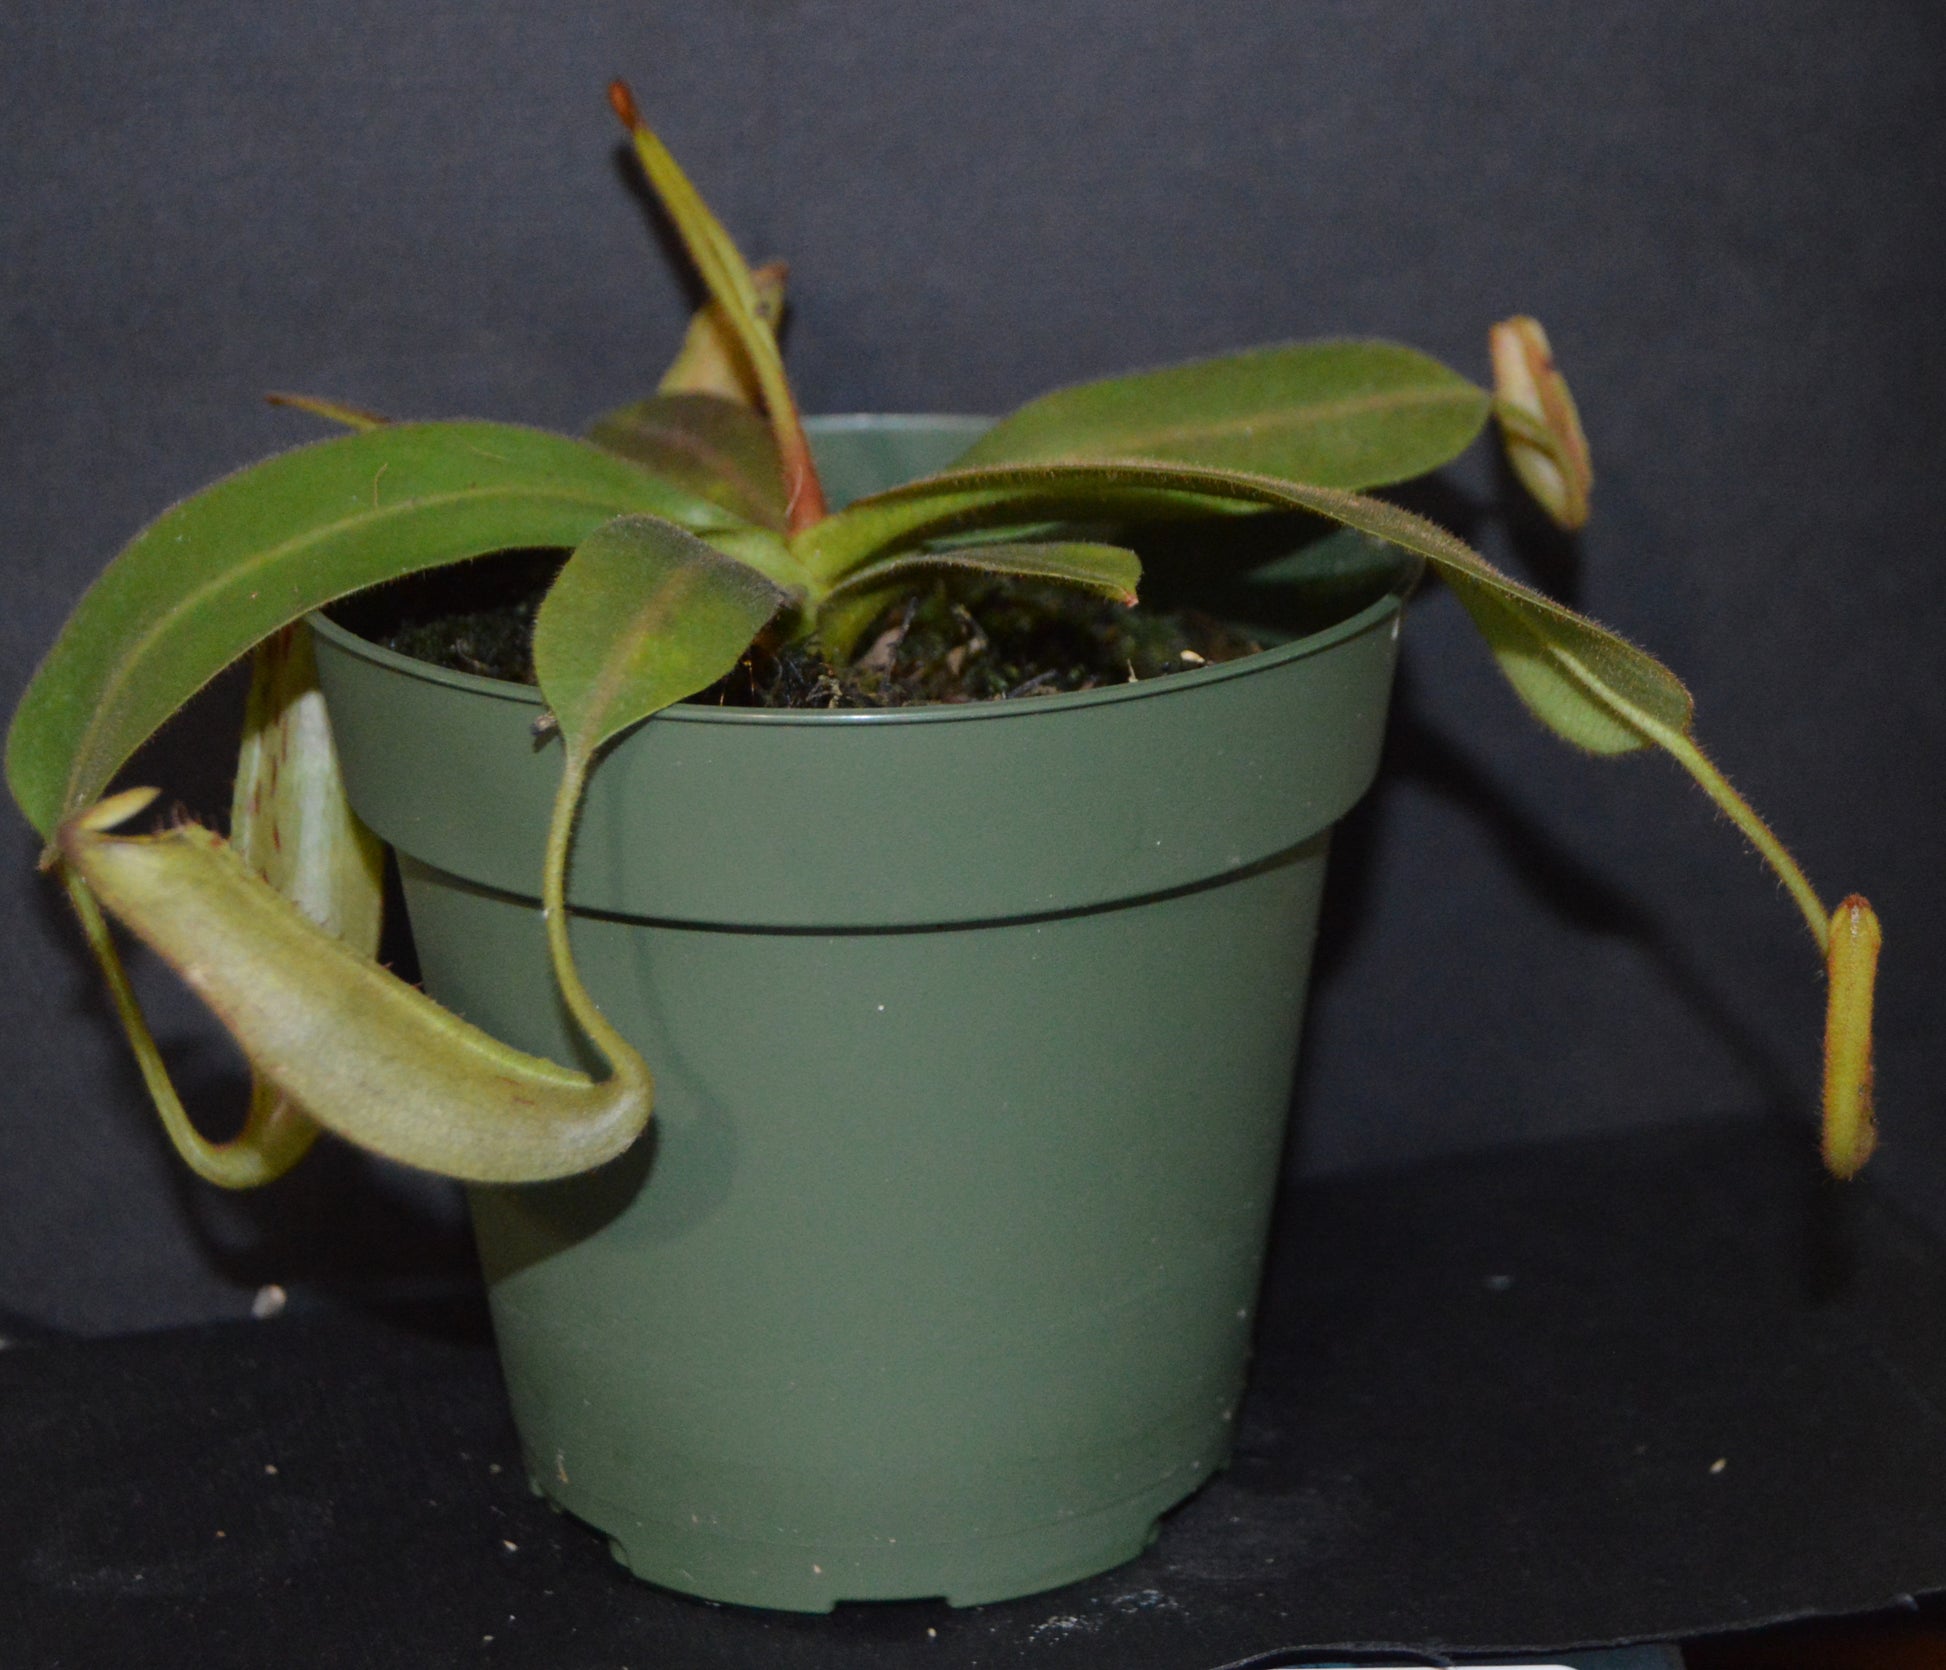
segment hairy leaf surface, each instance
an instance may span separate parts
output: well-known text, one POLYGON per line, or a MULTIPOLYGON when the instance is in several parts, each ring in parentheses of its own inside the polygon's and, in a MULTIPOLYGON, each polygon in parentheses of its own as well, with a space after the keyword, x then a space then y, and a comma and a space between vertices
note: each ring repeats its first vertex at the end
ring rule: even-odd
POLYGON ((1136 601, 1142 566, 1136 552, 1111 544, 1071 541, 971 543, 940 550, 912 552, 886 558, 855 568, 830 595, 836 598, 897 583, 914 574, 929 570, 956 569, 1065 583, 1101 592, 1130 605, 1136 601))
POLYGON ((785 526, 786 499, 775 440, 769 425, 753 408, 722 396, 704 393, 661 394, 623 407, 594 420, 588 438, 748 522, 781 532, 785 526))
POLYGON ((787 595, 762 575, 666 522, 647 517, 621 517, 604 525, 575 550, 543 602, 534 630, 534 662, 539 686, 557 720, 568 755, 584 763, 616 733, 714 682, 733 667, 787 595))
POLYGON ((1408 480, 1444 464, 1473 442, 1491 404, 1487 393, 1433 358, 1385 341, 1332 340, 1276 346, 1069 387, 1039 397, 999 423, 971 447, 962 462, 969 467, 1054 459, 1141 458, 1250 472, 1325 486, 1361 488, 1408 480))
POLYGON ((462 422, 386 426, 287 452, 225 479, 169 510, 131 543, 86 594, 36 675, 13 719, 6 768, 15 799, 42 834, 95 801, 134 749, 217 672, 279 628, 333 599, 377 582, 466 557, 522 546, 572 546, 615 514, 651 512, 703 530, 732 523, 726 512, 589 443, 504 424, 462 422))
POLYGON ((1599 625, 1501 573, 1456 537, 1411 512, 1356 493, 1229 471, 1130 461, 968 469, 930 478, 855 502, 800 538, 799 554, 815 572, 845 574, 885 551, 967 530, 1062 518, 1139 517, 1147 500, 1174 514, 1188 495, 1264 507, 1309 511, 1421 555, 1452 585, 1483 630, 1502 669, 1534 713, 1571 743, 1600 752, 1621 752, 1656 740, 1630 721, 1638 710, 1676 734, 1688 731, 1691 702, 1680 680, 1656 659, 1599 625))

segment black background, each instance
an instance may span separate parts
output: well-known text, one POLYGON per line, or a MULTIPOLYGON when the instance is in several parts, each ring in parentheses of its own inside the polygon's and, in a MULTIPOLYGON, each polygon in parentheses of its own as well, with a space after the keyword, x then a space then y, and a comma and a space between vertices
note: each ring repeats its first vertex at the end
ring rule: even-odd
MULTIPOLYGON (((1061 381, 1283 337, 1349 332, 1401 337, 1484 377, 1486 325, 1519 309, 1543 318, 1582 404, 1598 467, 1595 523, 1573 544, 1541 531, 1483 448, 1419 500, 1495 556, 1655 650, 1692 681, 1702 737, 1832 896, 1863 889, 1884 915, 1879 1181, 1908 1207, 1946 1221, 1940 1093, 1946 687, 1940 664, 1946 14, 1922 0, 1595 4, 1009 0, 958 9, 885 1, 537 5, 333 0, 287 11, 185 0, 123 1, 0 13, 0 469, 0 696, 10 706, 80 590, 143 521, 219 473, 318 432, 258 396, 291 387, 406 416, 488 416, 568 428, 650 386, 694 295, 632 184, 602 87, 621 72, 752 258, 787 255, 795 272, 790 357, 807 409, 1001 410, 1061 381)), ((1295 1164, 1326 1173, 1536 1137, 1762 1111, 1808 1120, 1815 1092, 1822 972, 1789 902, 1673 766, 1581 760, 1542 734, 1504 689, 1450 597, 1432 588, 1415 604, 1386 777, 1342 833, 1299 1094, 1295 1164)), ((0 1312, 91 1334, 242 1315, 255 1286, 393 1298, 461 1275, 469 1255, 449 1190, 334 1150, 264 1195, 230 1200, 188 1179, 171 1160, 23 822, 6 835, 0 974, 0 1312)), ((142 773, 209 813, 226 801, 234 684, 188 714, 142 773)), ((214 1127, 242 1092, 209 1024, 157 979, 157 1024, 214 1127)))

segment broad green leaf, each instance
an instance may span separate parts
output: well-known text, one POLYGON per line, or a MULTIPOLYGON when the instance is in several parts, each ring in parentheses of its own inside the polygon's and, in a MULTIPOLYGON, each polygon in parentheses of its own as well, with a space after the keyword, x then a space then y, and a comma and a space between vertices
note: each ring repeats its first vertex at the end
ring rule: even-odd
MULTIPOLYGON (((1464 571, 1444 574, 1522 700, 1556 732, 1579 747, 1597 754, 1629 753, 1644 743, 1640 730, 1610 709, 1589 699, 1588 684, 1601 682, 1604 673, 1630 681, 1629 661, 1610 645, 1607 634, 1588 635, 1565 623, 1535 619, 1532 607, 1511 601, 1497 588, 1464 571)), ((1686 717, 1674 725, 1677 730, 1686 729, 1686 717)))
POLYGON ((639 1059, 601 1013, 583 984, 572 958, 565 887, 575 819, 589 770, 599 749, 621 731, 710 684, 732 669, 788 595, 763 575, 666 522, 647 517, 623 517, 605 524, 576 549, 551 588, 536 617, 533 652, 537 680, 557 722, 563 745, 563 774, 554 804, 544 861, 542 899, 550 957, 562 997, 579 1026, 610 1060, 639 1059))
POLYGON ((536 617, 533 650, 537 681, 557 721, 570 762, 585 769, 601 746, 618 732, 712 683, 734 666, 787 596, 763 575, 664 521, 631 515, 604 524, 577 548, 550 589, 536 617))
POLYGON ((826 654, 839 663, 849 659, 858 637, 883 607, 888 596, 921 573, 955 569, 1058 582, 1101 592, 1125 604, 1134 605, 1141 576, 1140 558, 1131 550, 1107 544, 1073 541, 979 543, 896 555, 854 569, 825 599, 817 611, 815 626, 826 654))
POLYGON ((1012 539, 1037 543, 1067 527, 1119 526, 1131 522, 1191 521, 1256 512, 1263 507, 1251 499, 1163 486, 1156 472, 1173 467, 1138 462, 1129 465, 1064 463, 951 471, 853 501, 790 541, 794 556, 817 585, 833 587, 866 563, 940 541, 1005 532, 1012 539))
POLYGON ((626 84, 618 80, 610 86, 611 103, 630 135, 644 172, 674 224, 712 297, 720 306, 753 370, 777 443, 786 486, 788 524, 793 530, 809 526, 823 517, 825 505, 813 460, 771 326, 765 322, 762 297, 746 260, 660 138, 645 123, 626 84))
MULTIPOLYGON (((712 296, 692 315, 682 346, 657 386, 659 395, 708 394, 732 400, 753 409, 761 409, 763 397, 757 376, 724 303, 712 296)), ((750 274, 758 319, 776 336, 784 312, 787 266, 779 260, 754 269, 750 274)))
POLYGON ((785 526, 786 499, 775 440, 768 424, 750 407, 713 393, 664 394, 619 408, 594 421, 588 438, 747 522, 781 532, 785 526))
POLYGON ((225 479, 171 509, 132 542, 86 594, 38 671, 13 719, 7 750, 7 775, 16 800, 43 835, 97 798, 136 747, 218 671, 290 621, 349 592, 414 571, 502 549, 573 545, 615 514, 650 512, 703 530, 733 525, 726 512, 589 443, 503 424, 463 422, 388 426, 287 452, 225 479))
POLYGON ((1491 404, 1487 393, 1439 362, 1407 347, 1383 341, 1330 340, 1270 347, 1056 390, 1027 404, 979 439, 961 461, 967 467, 1048 460, 1147 459, 1237 470, 1324 486, 1362 488, 1412 479, 1447 462, 1474 441, 1491 404))
POLYGON ((613 1076, 599 1083, 565 1067, 512 1049, 455 1017, 311 921, 253 872, 222 839, 192 823, 152 837, 116 837, 105 831, 154 795, 146 790, 120 795, 63 824, 59 836, 62 859, 72 875, 177 970, 243 1046, 255 1071, 326 1128, 387 1157, 471 1181, 534 1181, 585 1170, 619 1154, 644 1129, 651 1105, 647 1072, 631 1050, 612 1059, 613 1076))
POLYGON ((1611 632, 1499 572, 1452 534, 1399 507, 1354 493, 1227 471, 1132 461, 970 469, 933 477, 854 503, 800 537, 797 553, 816 574, 845 574, 881 552, 980 527, 1007 527, 1052 518, 1141 516, 1145 497, 1175 513, 1185 494, 1278 509, 1305 510, 1390 542, 1427 559, 1460 594, 1513 685, 1537 716, 1571 742, 1601 752, 1617 752, 1658 740, 1641 729, 1640 716, 1680 737, 1688 731, 1692 705, 1681 682, 1655 659, 1611 632))

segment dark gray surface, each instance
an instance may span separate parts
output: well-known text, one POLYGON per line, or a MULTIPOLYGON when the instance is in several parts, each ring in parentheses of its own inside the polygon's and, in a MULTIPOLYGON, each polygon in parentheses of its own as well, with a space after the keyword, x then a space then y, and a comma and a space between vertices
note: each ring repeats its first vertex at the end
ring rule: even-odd
POLYGON ((478 1310, 426 1307, 384 1320, 321 1310, 101 1342, 43 1344, 1 1354, 0 1660, 11 1670, 180 1664, 191 1641, 197 1670, 402 1670, 475 1663, 499 1670, 1039 1670, 1274 1670, 1332 1662, 1326 1644, 1510 1655, 1593 1643, 1685 1639, 1792 1617, 1936 1604, 1946 1572, 1946 1335, 1946 1256, 1870 1188, 1821 1187, 1774 1122, 1714 1120, 1300 1183, 1284 1198, 1233 1464, 1163 1520, 1156 1544, 1126 1566, 1042 1595, 957 1611, 935 1601, 850 1605, 822 1617, 705 1605, 641 1583, 614 1564, 602 1536, 532 1497, 478 1310))
MULTIPOLYGON (((1586 414, 1600 474, 1594 526, 1574 548, 1486 514, 1507 489, 1484 451, 1425 502, 1503 558, 1665 656, 1693 682, 1703 737, 1831 893, 1868 891, 1887 921, 1881 1064, 1885 1185, 1923 1210, 1946 1197, 1939 1075, 1946 712, 1935 574, 1941 526, 1946 20, 1920 0, 1610 7, 1481 0, 1462 5, 998 2, 954 11, 914 4, 321 4, 285 14, 228 3, 127 0, 0 13, 6 203, 0 210, 0 545, 8 561, 0 694, 9 707, 75 595, 121 542, 172 498, 316 429, 257 403, 265 388, 313 390, 403 416, 486 415, 567 427, 647 386, 673 344, 689 295, 631 187, 601 87, 622 71, 750 253, 794 262, 793 364, 809 409, 1001 409, 1056 381, 1278 337, 1348 331, 1404 337, 1483 376, 1485 325, 1519 308, 1545 319, 1586 414)), ((1762 1107, 1806 1113, 1815 1088, 1821 973, 1788 903, 1672 767, 1579 760, 1538 732, 1506 693, 1447 595, 1416 604, 1389 779, 1344 833, 1301 1087, 1300 1160, 1332 1170, 1528 1136, 1762 1107)), ((174 1170, 20 824, 7 837, 0 1015, 7 1162, 0 1170, 0 1309, 96 1331, 238 1314, 257 1281, 410 1286, 464 1260, 445 1193, 340 1155, 257 1201, 223 1201, 174 1170)), ((195 806, 221 807, 229 744, 199 711, 155 773, 195 806)), ((205 1022, 171 995, 159 1020, 202 1093, 237 1094, 205 1022)))

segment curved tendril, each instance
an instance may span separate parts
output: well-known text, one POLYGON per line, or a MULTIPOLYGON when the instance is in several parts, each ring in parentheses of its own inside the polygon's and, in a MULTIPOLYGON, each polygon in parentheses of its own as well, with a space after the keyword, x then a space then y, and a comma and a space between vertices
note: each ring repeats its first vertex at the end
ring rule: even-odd
POLYGON ((121 1022, 172 1146, 196 1174, 219 1187, 241 1190, 269 1183, 290 1169, 307 1153, 321 1129, 300 1110, 272 1088, 256 1082, 244 1128, 229 1142, 213 1143, 197 1130, 178 1095, 127 974, 104 915, 87 884, 67 864, 60 865, 61 879, 113 998, 121 1022))
POLYGON ((542 885, 542 908, 550 960, 564 1001, 574 1021, 607 1062, 614 1075, 638 1079, 648 1090, 654 1081, 640 1055, 607 1020, 584 985, 573 958, 570 941, 570 914, 566 901, 566 881, 575 828, 589 769, 589 760, 574 750, 567 750, 561 782, 553 805, 547 839, 542 885))

